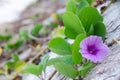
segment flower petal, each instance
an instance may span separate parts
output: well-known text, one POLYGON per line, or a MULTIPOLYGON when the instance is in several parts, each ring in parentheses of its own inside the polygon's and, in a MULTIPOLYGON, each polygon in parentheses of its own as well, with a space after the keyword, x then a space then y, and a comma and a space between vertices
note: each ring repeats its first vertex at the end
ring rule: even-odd
POLYGON ((91 61, 92 62, 97 63, 98 61, 97 57, 95 55, 87 54, 82 54, 82 56, 86 58, 86 59, 91 61))
POLYGON ((83 49, 87 49, 87 40, 83 40, 80 44, 80 48, 83 49))
POLYGON ((103 61, 106 57, 108 55, 109 49, 104 43, 103 46, 102 44, 99 48, 99 50, 97 54, 98 55, 96 55, 99 60, 99 62, 103 61))
POLYGON ((87 39, 89 40, 87 41, 89 46, 94 45, 102 44, 103 42, 101 37, 95 36, 91 36, 87 39))

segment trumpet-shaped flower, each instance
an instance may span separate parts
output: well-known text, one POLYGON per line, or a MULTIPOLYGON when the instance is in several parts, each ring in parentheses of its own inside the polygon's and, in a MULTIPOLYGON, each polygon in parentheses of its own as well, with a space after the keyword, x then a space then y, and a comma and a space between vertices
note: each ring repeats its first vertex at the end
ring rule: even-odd
POLYGON ((101 37, 95 36, 91 36, 89 37, 84 39, 80 44, 80 52, 82 55, 82 56, 91 61, 95 63, 100 62, 105 59, 105 58, 107 55, 109 50, 108 46, 104 44, 101 37))

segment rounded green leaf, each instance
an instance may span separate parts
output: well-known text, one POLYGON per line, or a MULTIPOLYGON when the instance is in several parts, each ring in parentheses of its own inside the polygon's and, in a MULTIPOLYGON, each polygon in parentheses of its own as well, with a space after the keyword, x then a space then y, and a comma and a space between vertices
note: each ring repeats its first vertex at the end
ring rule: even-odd
POLYGON ((22 72, 23 73, 30 73, 36 75, 40 75, 41 73, 40 69, 37 65, 31 64, 26 65, 23 69, 22 72))
POLYGON ((81 34, 77 36, 74 43, 73 42, 72 49, 72 60, 73 60, 75 64, 80 64, 82 60, 82 56, 79 51, 80 49, 79 45, 80 47, 80 43, 85 37, 86 39, 86 35, 85 34, 81 34))
POLYGON ((47 63, 47 66, 54 65, 55 63, 62 62, 66 64, 73 65, 74 64, 72 60, 72 56, 70 55, 66 55, 66 56, 54 58, 50 59, 47 63))
POLYGON ((55 53, 61 55, 70 55, 71 54, 71 50, 70 45, 67 41, 62 38, 55 38, 51 40, 50 41, 48 45, 50 50, 55 53))
POLYGON ((21 67, 22 69, 25 64, 25 62, 23 61, 18 61, 17 63, 16 61, 14 68, 16 72, 20 70, 21 70, 21 67))
POLYGON ((72 66, 67 64, 61 63, 57 63, 54 65, 56 70, 67 77, 72 78, 76 78, 78 75, 78 71, 72 66))
POLYGON ((82 8, 89 6, 89 3, 85 0, 81 0, 81 1, 77 8, 77 15, 79 15, 82 8))
POLYGON ((48 54, 44 55, 41 59, 41 61, 38 66, 41 70, 42 67, 42 69, 45 73, 46 66, 50 56, 48 54))
POLYGON ((66 10, 71 12, 76 13, 76 4, 74 0, 68 0, 67 7, 66 5, 66 10))
POLYGON ((65 34, 68 38, 75 39, 77 35, 81 34, 79 33, 84 33, 85 34, 86 33, 82 24, 78 17, 78 16, 71 12, 65 12, 63 16, 63 20, 65 27, 65 34))
POLYGON ((94 25, 99 21, 103 21, 103 18, 100 14, 96 8, 92 7, 86 7, 82 8, 82 9, 79 14, 80 15, 78 15, 80 20, 81 20, 82 23, 85 28, 86 32, 88 32, 91 25, 93 24, 94 25))
POLYGON ((11 34, 3 35, 0 34, 0 40, 2 41, 6 41, 11 39, 12 37, 12 35, 11 34))
POLYGON ((39 31, 42 29, 43 25, 41 24, 36 24, 38 25, 34 26, 31 32, 32 35, 34 36, 38 36, 39 35, 39 31))
POLYGON ((101 36, 103 40, 105 40, 106 32, 106 28, 104 24, 105 23, 99 22, 95 24, 94 29, 94 34, 98 36, 101 36))

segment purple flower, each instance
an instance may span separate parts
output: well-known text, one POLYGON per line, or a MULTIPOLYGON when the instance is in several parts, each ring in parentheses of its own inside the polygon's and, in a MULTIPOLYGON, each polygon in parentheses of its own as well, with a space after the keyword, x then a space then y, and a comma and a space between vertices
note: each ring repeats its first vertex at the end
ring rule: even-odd
POLYGON ((80 44, 80 49, 81 47, 80 52, 82 55, 82 56, 91 61, 95 63, 100 62, 103 60, 104 60, 104 59, 107 55, 109 50, 108 46, 104 44, 101 37, 95 36, 91 36, 87 38, 85 38, 80 44))

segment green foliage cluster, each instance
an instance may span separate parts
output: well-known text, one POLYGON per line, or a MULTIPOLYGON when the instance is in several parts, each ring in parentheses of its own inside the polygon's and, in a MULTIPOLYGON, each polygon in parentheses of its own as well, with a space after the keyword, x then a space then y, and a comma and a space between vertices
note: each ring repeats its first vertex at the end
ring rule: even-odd
POLYGON ((43 70, 44 73, 46 68, 46 67, 48 59, 49 59, 49 55, 44 55, 46 56, 43 56, 40 63, 39 64, 39 65, 32 64, 28 64, 25 66, 24 67, 22 70, 22 72, 23 74, 28 73, 30 73, 36 75, 41 75, 43 70))
MULTIPOLYGON (((5 51, 9 51, 13 49, 15 49, 13 50, 17 49, 25 42, 32 40, 30 36, 29 38, 29 31, 24 29, 22 30, 21 30, 18 36, 19 36, 18 40, 16 42, 12 43, 7 43, 5 46, 5 51)), ((42 24, 39 24, 35 25, 32 29, 30 34, 35 37, 36 37, 40 34, 39 33, 43 26, 42 24)), ((3 40, 8 40, 12 38, 12 36, 10 35, 5 35, 7 36, 0 35, 0 39, 3 40)))
POLYGON ((21 61, 18 55, 19 54, 14 53, 12 56, 12 59, 11 60, 6 62, 5 65, 6 72, 5 73, 9 71, 7 70, 11 70, 19 73, 25 74, 26 73, 30 73, 36 75, 37 75, 37 76, 42 74, 42 70, 44 73, 45 71, 49 57, 49 55, 45 55, 41 58, 41 62, 37 65, 31 63, 27 63, 23 61, 21 61))
POLYGON ((5 69, 6 67, 7 71, 9 70, 13 70, 17 72, 21 69, 21 66, 22 68, 25 64, 25 62, 20 60, 18 55, 15 53, 13 54, 12 55, 12 59, 9 61, 5 63, 5 69))
POLYGON ((66 11, 63 16, 63 21, 65 28, 62 27, 56 30, 52 33, 53 39, 50 40, 48 45, 50 50, 58 55, 60 55, 59 56, 55 58, 49 59, 49 55, 45 55, 40 64, 38 65, 33 65, 33 64, 26 66, 24 70, 22 71, 25 73, 31 73, 37 75, 42 75, 42 72, 45 72, 45 68, 48 66, 54 65, 55 69, 59 72, 67 77, 75 79, 78 79, 78 76, 84 77, 88 72, 94 65, 92 62, 88 61, 82 57, 79 51, 79 45, 82 40, 87 37, 91 35, 95 35, 100 36, 104 39, 103 40, 105 39, 106 30, 105 26, 103 22, 103 18, 96 8, 89 6, 92 4, 93 0, 69 0, 66 7, 66 11), (75 41, 71 44, 70 43, 66 41, 65 36, 67 39, 71 39, 75 41))
POLYGON ((67 6, 66 7, 66 11, 63 16, 63 20, 65 28, 64 32, 66 37, 66 38, 74 40, 75 41, 71 44, 67 42, 64 38, 60 37, 58 37, 51 39, 48 45, 49 45, 49 49, 53 52, 59 55, 60 55, 60 57, 54 58, 48 61, 48 65, 54 65, 55 69, 62 74, 70 78, 74 78, 74 79, 78 78, 78 76, 84 77, 87 73, 94 65, 92 62, 88 61, 83 58, 82 57, 79 51, 80 48, 79 47, 81 41, 85 38, 91 35, 94 35, 101 36, 104 41, 105 39, 106 29, 104 24, 103 22, 103 18, 96 8, 89 6, 92 4, 92 0, 68 0, 67 6), (80 3, 76 5, 76 1, 80 3))

